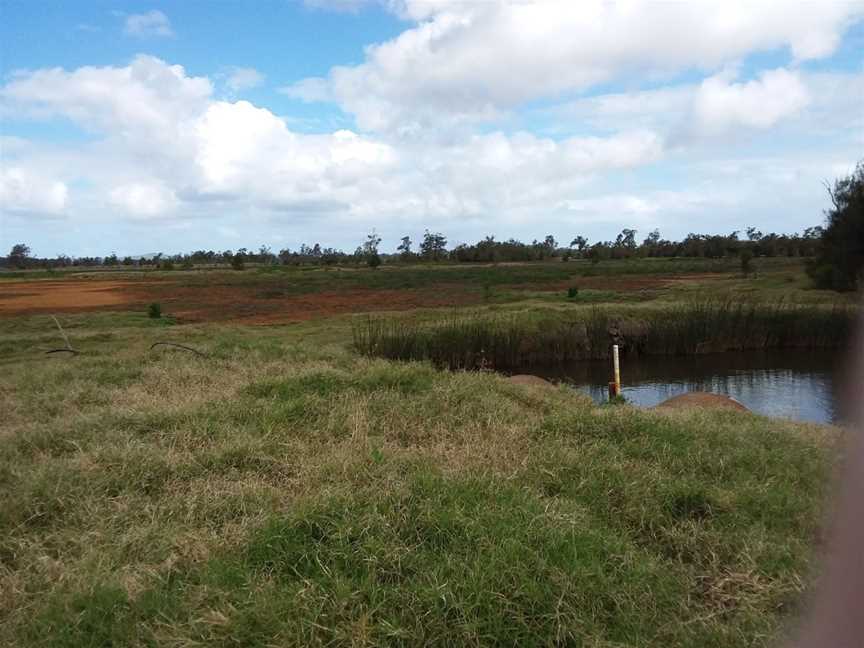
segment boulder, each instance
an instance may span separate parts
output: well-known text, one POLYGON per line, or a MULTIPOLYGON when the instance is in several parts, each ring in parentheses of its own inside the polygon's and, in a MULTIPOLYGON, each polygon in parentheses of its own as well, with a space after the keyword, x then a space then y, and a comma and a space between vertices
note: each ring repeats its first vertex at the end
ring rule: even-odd
POLYGON ((740 403, 726 395, 701 392, 691 392, 668 399, 657 405, 654 409, 670 409, 701 408, 724 409, 747 412, 751 411, 740 403))
POLYGON ((536 386, 549 387, 554 387, 554 384, 544 379, 537 376, 520 374, 521 375, 514 375, 507 378, 508 382, 515 384, 536 386))

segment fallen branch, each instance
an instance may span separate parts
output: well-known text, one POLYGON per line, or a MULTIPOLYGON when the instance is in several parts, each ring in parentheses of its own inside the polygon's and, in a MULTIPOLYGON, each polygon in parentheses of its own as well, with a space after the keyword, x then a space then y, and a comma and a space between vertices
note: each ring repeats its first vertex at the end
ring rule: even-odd
POLYGON ((168 342, 156 342, 151 345, 150 350, 153 350, 155 347, 160 345, 176 347, 185 350, 189 351, 198 355, 202 357, 207 357, 205 354, 195 349, 188 346, 176 343, 168 342))
POLYGON ((74 355, 78 355, 78 351, 75 350, 71 345, 68 338, 59 322, 55 316, 51 315, 67 347, 63 348, 53 349, 45 352, 47 354, 67 352, 74 355))

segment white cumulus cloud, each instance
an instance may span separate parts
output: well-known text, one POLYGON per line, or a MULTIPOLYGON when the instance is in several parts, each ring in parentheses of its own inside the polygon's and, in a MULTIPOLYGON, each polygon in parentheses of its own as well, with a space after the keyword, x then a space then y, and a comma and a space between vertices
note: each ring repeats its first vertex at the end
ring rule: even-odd
POLYGON ((710 77, 701 83, 695 99, 695 113, 701 127, 710 133, 721 133, 735 127, 768 128, 783 118, 800 113, 810 102, 810 95, 799 74, 779 68, 762 73, 757 79, 741 83, 731 82, 722 75, 710 77))
POLYGON ((137 218, 143 218, 167 216, 177 207, 178 201, 176 196, 172 190, 158 183, 147 184, 138 182, 115 187, 110 193, 110 203, 114 206, 120 208, 124 213, 137 218))
POLYGON ((67 203, 68 189, 66 184, 53 178, 47 177, 33 170, 14 166, 0 169, 0 213, 5 212, 27 215, 58 215, 62 213, 67 203))
POLYGON ((284 119, 247 101, 217 101, 208 79, 188 76, 183 68, 142 55, 123 67, 85 67, 70 71, 58 69, 40 70, 16 78, 0 90, 5 109, 35 117, 65 116, 102 138, 74 152, 73 159, 47 156, 30 161, 91 187, 90 202, 101 200, 113 212, 133 218, 169 217, 200 211, 215 201, 233 201, 253 208, 314 217, 337 214, 344 217, 393 216, 406 212, 419 219, 426 215, 451 218, 528 209, 533 201, 565 197, 590 175, 605 170, 632 167, 658 160, 663 154, 663 139, 648 130, 628 130, 606 137, 543 138, 526 132, 477 134, 447 142, 390 139, 342 130, 317 135, 293 132, 284 119))
POLYGON ((325 78, 304 79, 282 91, 305 100, 333 100, 356 117, 361 128, 380 131, 415 129, 422 126, 493 119, 527 101, 590 88, 596 84, 628 76, 667 75, 690 69, 715 70, 752 52, 788 47, 797 60, 825 57, 835 51, 846 25, 863 11, 856 3, 800 3, 791 11, 785 0, 762 0, 744 3, 726 0, 694 0, 687 2, 608 2, 604 0, 491 0, 487 2, 466 2, 459 0, 402 0, 385 3, 415 24, 394 39, 368 47, 364 64, 334 67, 325 78))

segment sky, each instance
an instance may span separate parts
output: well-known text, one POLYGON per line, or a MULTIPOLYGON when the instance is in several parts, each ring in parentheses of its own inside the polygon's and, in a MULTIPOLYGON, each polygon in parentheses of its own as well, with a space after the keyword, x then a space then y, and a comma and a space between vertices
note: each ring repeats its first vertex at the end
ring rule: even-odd
POLYGON ((383 239, 382 250, 391 252, 406 234, 417 242, 426 229, 443 232, 452 244, 493 236, 530 241, 551 234, 565 244, 580 234, 594 241, 612 239, 625 226, 644 236, 656 227, 665 238, 756 228, 791 233, 821 223, 829 203, 825 183, 849 174, 864 155, 864 0, 705 0, 640 2, 633 0, 285 0, 146 2, 0 0, 0 253, 22 241, 38 256, 128 255, 267 247, 276 251, 316 242, 352 251, 373 228, 383 239))

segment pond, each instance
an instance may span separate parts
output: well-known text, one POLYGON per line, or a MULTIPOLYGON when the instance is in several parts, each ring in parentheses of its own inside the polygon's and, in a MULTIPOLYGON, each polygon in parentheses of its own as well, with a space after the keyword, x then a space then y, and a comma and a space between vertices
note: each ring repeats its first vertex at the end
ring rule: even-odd
MULTIPOLYGON (((621 363, 623 394, 632 404, 649 408, 671 397, 695 390, 729 395, 755 412, 769 416, 821 423, 842 423, 840 399, 843 364, 841 355, 834 351, 786 351, 731 352, 685 357, 658 356, 624 357, 621 363)), ((611 361, 586 361, 554 371, 539 373, 543 376, 570 384, 587 393, 598 403, 608 400, 608 383, 611 379, 611 361)))

